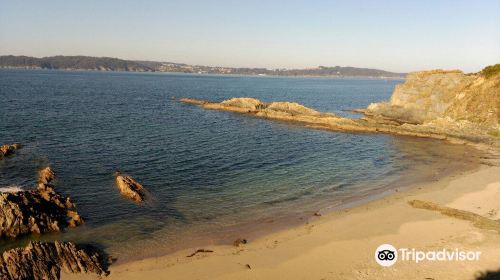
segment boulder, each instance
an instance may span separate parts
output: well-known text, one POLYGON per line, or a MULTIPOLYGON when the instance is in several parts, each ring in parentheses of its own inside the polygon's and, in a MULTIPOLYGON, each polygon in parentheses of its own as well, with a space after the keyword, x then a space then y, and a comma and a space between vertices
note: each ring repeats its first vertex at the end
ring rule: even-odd
POLYGON ((125 175, 119 172, 115 172, 116 180, 116 185, 121 193, 124 197, 128 198, 137 203, 143 202, 146 195, 146 191, 144 187, 136 181, 133 177, 125 175))
POLYGON ((55 179, 55 175, 51 168, 50 167, 46 167, 38 172, 38 183, 41 184, 48 184, 54 180, 55 179))
POLYGON ((16 248, 3 252, 0 256, 0 279, 5 280, 55 280, 60 279, 61 271, 68 273, 94 273, 100 276, 106 276, 110 273, 106 270, 110 262, 106 259, 101 251, 94 247, 87 245, 82 246, 69 242, 62 242, 56 241, 52 243, 31 242, 25 247, 16 248))
POLYGON ((11 154, 16 150, 20 149, 21 147, 21 145, 19 144, 6 144, 1 146, 0 147, 0 159, 11 154))

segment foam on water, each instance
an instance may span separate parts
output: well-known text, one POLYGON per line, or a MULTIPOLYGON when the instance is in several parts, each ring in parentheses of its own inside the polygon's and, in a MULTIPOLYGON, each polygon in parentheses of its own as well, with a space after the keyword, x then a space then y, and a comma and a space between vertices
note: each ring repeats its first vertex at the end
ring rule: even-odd
POLYGON ((0 187, 0 192, 5 193, 14 193, 23 191, 23 188, 20 186, 8 186, 4 187, 0 187))

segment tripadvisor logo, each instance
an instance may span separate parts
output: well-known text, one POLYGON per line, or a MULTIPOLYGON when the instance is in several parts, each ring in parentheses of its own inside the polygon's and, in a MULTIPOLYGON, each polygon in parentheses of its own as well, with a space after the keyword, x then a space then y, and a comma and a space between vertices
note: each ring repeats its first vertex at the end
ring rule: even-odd
POLYGON ((382 244, 376 249, 375 254, 375 259, 376 261, 379 265, 387 267, 391 266, 396 263, 397 259, 397 251, 395 247, 389 244, 382 244))
POLYGON ((382 266, 387 267, 394 265, 397 261, 399 256, 399 261, 409 261, 417 263, 424 261, 478 261, 482 252, 479 251, 463 251, 456 248, 453 250, 444 249, 431 251, 420 251, 415 249, 403 248, 396 249, 395 247, 389 244, 381 244, 375 251, 375 259, 378 264, 382 266))

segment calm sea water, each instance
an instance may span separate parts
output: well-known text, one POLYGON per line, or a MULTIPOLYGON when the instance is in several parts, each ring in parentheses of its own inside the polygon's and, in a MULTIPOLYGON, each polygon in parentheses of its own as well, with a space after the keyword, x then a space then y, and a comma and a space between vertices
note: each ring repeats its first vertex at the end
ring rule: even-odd
MULTIPOLYGON (((26 145, 17 155, 0 161, 0 186, 20 186, 26 189, 34 187, 37 169, 50 164, 59 178, 58 190, 76 201, 79 211, 86 220, 86 225, 64 233, 24 238, 61 239, 101 244, 113 255, 123 260, 153 255, 199 244, 230 243, 236 238, 303 221, 316 211, 342 205, 424 177, 437 176, 441 173, 462 168, 478 159, 468 147, 451 145, 436 141, 377 134, 353 134, 311 129, 288 123, 258 119, 227 112, 204 110, 194 106, 173 101, 173 97, 189 97, 217 101, 233 97, 250 96, 266 101, 294 101, 315 109, 350 116, 349 109, 366 107, 369 103, 388 99, 397 81, 348 79, 209 76, 172 74, 0 70, 0 143, 18 142, 26 145), (131 174, 151 192, 152 200, 144 206, 139 206, 121 197, 114 185, 113 172, 118 169, 131 174)), ((14 246, 21 241, 3 240, 0 244, 3 248, 14 246)))

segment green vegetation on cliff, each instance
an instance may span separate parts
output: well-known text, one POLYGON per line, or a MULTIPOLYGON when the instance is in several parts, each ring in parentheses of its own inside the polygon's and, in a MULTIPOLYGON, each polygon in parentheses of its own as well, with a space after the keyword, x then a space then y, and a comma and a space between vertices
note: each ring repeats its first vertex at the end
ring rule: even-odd
POLYGON ((485 67, 481 72, 480 70, 480 74, 487 78, 490 78, 500 73, 500 64, 497 64, 489 66, 485 67))

